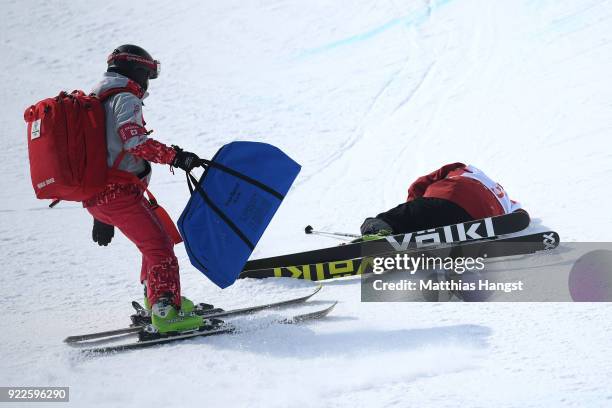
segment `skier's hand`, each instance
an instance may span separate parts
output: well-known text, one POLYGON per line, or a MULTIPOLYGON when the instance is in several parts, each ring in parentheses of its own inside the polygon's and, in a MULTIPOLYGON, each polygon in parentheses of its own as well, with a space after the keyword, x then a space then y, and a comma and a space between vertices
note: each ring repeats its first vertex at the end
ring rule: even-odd
POLYGON ((94 222, 92 232, 92 238, 94 242, 98 243, 99 246, 107 246, 111 241, 114 235, 114 226, 101 222, 94 218, 94 222))
POLYGON ((199 157, 194 153, 183 150, 177 146, 173 146, 177 153, 172 163, 173 168, 174 167, 180 168, 185 171, 189 172, 194 168, 201 166, 201 161, 199 157))
POLYGON ((378 218, 366 218, 360 228, 362 235, 370 235, 374 234, 387 235, 392 234, 393 230, 391 226, 386 222, 378 218))

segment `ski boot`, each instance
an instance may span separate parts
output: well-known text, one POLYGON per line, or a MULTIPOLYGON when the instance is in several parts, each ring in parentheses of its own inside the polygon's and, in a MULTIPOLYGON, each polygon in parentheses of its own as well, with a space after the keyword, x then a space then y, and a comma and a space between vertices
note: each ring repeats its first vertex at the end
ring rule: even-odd
POLYGON ((203 317, 195 314, 193 302, 182 296, 180 310, 177 310, 175 306, 166 298, 162 297, 151 307, 151 323, 158 333, 177 332, 196 329, 203 325, 203 317))
MULTIPOLYGON (((132 305, 135 310, 135 314, 131 315, 130 318, 132 322, 132 326, 145 326, 151 323, 151 310, 152 308, 147 295, 147 289, 145 284, 144 289, 144 298, 143 305, 135 301, 132 302, 132 305)), ((193 306, 193 310, 196 314, 201 315, 223 312, 223 309, 214 307, 214 305, 205 303, 199 303, 193 306)), ((181 297, 182 302, 190 302, 193 304, 190 300, 184 297, 181 297)))
MULTIPOLYGON (((224 310, 220 308, 215 308, 214 305, 206 303, 199 303, 195 304, 190 300, 183 296, 181 296, 181 300, 182 304, 186 303, 193 305, 193 310, 196 314, 200 315, 214 313, 221 312, 224 310)), ((146 295, 145 294, 144 303, 145 309, 149 311, 149 315, 152 309, 150 304, 146 295)))
POLYGON ((371 241, 380 239, 393 234, 392 233, 392 232, 388 230, 382 230, 375 234, 369 234, 363 235, 363 236, 352 241, 350 242, 353 243, 371 241))
POLYGON ((223 324, 223 321, 216 319, 206 319, 202 316, 197 314, 194 303, 190 300, 184 297, 181 298, 182 302, 180 310, 172 304, 168 298, 162 296, 151 308, 151 323, 147 325, 140 335, 140 340, 147 340, 162 337, 168 335, 175 335, 187 332, 208 330, 216 328, 223 324))

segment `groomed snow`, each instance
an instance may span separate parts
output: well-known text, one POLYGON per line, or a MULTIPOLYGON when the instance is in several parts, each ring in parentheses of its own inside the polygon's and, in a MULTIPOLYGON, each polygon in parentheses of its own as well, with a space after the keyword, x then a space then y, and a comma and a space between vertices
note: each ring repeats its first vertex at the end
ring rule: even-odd
MULTIPOLYGON (((609 181, 611 177, 612 7, 609 1, 530 0, 514 1, 459 0, 315 1, 119 1, 71 2, 47 1, 2 1, 0 48, 2 171, 0 194, 0 306, 2 312, 0 386, 71 386, 71 407, 322 406, 498 406, 612 406, 612 308, 607 304, 509 304, 361 303, 358 278, 329 282, 315 300, 340 302, 329 319, 304 326, 273 327, 247 334, 198 340, 102 358, 84 359, 60 341, 71 334, 127 325, 131 300, 142 296, 138 280, 141 259, 132 244, 119 233, 107 249, 91 243, 91 216, 76 203, 63 203, 52 211, 35 199, 30 182, 23 111, 27 106, 62 89, 89 89, 99 80, 111 48, 123 43, 138 43, 163 62, 160 78, 152 82, 144 114, 157 139, 211 157, 220 146, 235 139, 274 143, 303 165, 302 173, 254 253, 255 258, 333 245, 338 241, 304 236, 303 226, 357 232, 362 219, 402 202, 412 179, 453 160, 474 164, 496 179, 530 211, 536 226, 557 230, 564 241, 608 241, 612 239, 609 181)), ((241 281, 221 292, 189 264, 183 246, 177 247, 185 295, 229 308, 308 293, 312 283, 291 280, 241 281)), ((157 165, 151 188, 176 219, 189 196, 183 177, 157 165)), ((243 325, 256 324, 257 317, 238 320, 243 325)))

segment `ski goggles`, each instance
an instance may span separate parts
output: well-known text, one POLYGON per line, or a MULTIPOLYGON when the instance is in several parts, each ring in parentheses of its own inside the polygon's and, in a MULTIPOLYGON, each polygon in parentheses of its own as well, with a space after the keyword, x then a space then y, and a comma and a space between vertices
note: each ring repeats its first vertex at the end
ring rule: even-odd
POLYGON ((110 65, 117 61, 123 61, 135 63, 144 67, 149 70, 149 79, 157 79, 161 70, 161 62, 157 60, 153 60, 129 53, 111 53, 107 59, 107 63, 110 65))

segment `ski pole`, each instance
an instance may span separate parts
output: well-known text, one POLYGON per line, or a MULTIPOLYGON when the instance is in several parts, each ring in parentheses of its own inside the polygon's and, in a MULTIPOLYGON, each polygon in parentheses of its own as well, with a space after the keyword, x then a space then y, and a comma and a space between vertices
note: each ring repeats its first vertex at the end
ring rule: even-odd
POLYGON ((314 230, 312 226, 310 225, 309 225, 305 227, 305 233, 308 234, 326 235, 330 235, 339 237, 360 238, 361 238, 361 235, 352 234, 348 233, 334 232, 320 231, 314 230))

